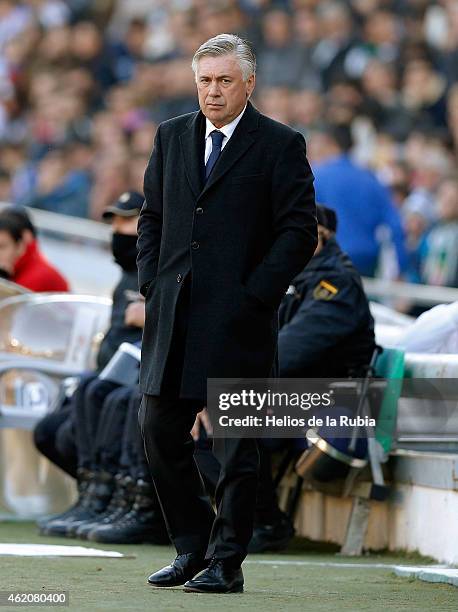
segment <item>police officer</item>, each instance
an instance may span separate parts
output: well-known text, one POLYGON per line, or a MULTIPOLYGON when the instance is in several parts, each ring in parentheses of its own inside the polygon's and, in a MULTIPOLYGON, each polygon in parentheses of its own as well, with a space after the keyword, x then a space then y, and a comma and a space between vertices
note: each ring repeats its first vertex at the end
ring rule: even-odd
MULTIPOLYGON (((374 324, 360 277, 348 256, 341 250, 334 236, 338 220, 334 211, 318 204, 317 208, 318 230, 318 245, 313 257, 304 269, 294 280, 282 302, 280 309, 279 358, 280 376, 295 378, 341 378, 363 376, 375 348, 374 324)), ((267 443, 261 443, 260 448, 260 482, 257 501, 255 527, 248 552, 259 552, 285 548, 294 533, 291 520, 279 509, 272 480, 271 453, 267 443)))

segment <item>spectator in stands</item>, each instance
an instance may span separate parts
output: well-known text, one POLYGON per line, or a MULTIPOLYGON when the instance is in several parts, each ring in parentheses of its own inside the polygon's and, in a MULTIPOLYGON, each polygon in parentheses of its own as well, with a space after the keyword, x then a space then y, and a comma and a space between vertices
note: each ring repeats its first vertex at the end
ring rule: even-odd
MULTIPOLYGON (((279 359, 280 377, 333 378, 360 377, 364 375, 375 348, 374 324, 360 277, 348 256, 341 250, 335 238, 335 230, 340 220, 333 210, 317 205, 317 213, 319 242, 313 258, 301 273, 294 280, 280 307, 279 359)), ((284 548, 294 534, 289 518, 279 509, 272 480, 271 449, 267 444, 260 444, 260 480, 254 532, 248 552, 259 552, 284 548)))
POLYGON ((88 217, 88 203, 90 187, 90 180, 88 171, 76 168, 70 163, 69 150, 63 148, 52 150, 38 163, 35 188, 26 204, 45 210, 58 212, 79 217, 88 217))
POLYGON ((403 232, 400 217, 391 199, 388 191, 370 171, 355 164, 349 154, 353 144, 349 128, 343 125, 333 125, 313 134, 310 144, 310 152, 315 178, 315 186, 317 201, 326 203, 335 210, 339 218, 337 237, 344 251, 348 253, 355 266, 362 275, 374 276, 377 266, 380 248, 377 238, 377 229, 384 224, 391 230, 391 238, 396 249, 399 271, 403 271, 406 261, 403 232))
POLYGON ((355 30, 352 26, 350 10, 344 3, 331 1, 321 3, 316 7, 321 30, 321 37, 312 54, 312 61, 314 65, 320 72, 324 87, 328 87, 338 80, 344 78, 353 78, 359 74, 353 70, 361 63, 355 64, 351 57, 351 52, 356 47, 358 42, 355 35, 355 30))
POLYGON ((264 14, 262 25, 263 41, 258 57, 258 64, 259 68, 258 77, 261 86, 272 87, 295 86, 299 83, 304 64, 301 49, 292 36, 292 16, 283 10, 275 9, 264 14))
POLYGON ((426 253, 423 265, 422 274, 423 283, 454 287, 458 287, 458 178, 455 174, 444 179, 438 190, 438 209, 439 223, 430 233, 426 241, 426 253))
POLYGON ((425 199, 421 197, 421 194, 413 193, 406 198, 402 210, 406 241, 407 263, 404 275, 406 281, 416 283, 421 283, 421 269, 426 249, 427 235, 435 220, 434 214, 434 210, 425 199))
POLYGON ((21 208, 9 207, 0 211, 0 267, 11 281, 32 291, 39 292, 67 292, 69 288, 67 281, 47 259, 39 249, 35 228, 25 210, 21 208))
POLYGON ((405 67, 402 88, 402 93, 403 103, 406 109, 410 110, 415 116, 417 125, 444 127, 447 125, 446 90, 447 85, 446 79, 435 70, 431 61, 427 57, 411 59, 405 67))

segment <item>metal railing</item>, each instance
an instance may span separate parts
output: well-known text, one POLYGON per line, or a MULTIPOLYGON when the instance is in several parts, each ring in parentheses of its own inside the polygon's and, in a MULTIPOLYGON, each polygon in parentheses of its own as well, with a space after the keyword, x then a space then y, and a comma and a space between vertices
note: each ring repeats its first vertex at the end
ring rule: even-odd
MULTIPOLYGON (((398 300, 407 300, 415 305, 431 306, 443 303, 450 303, 458 300, 458 288, 442 287, 364 277, 363 281, 364 287, 369 298, 383 300, 387 299, 398 300)), ((110 227, 104 223, 36 209, 28 208, 29 213, 35 225, 39 231, 50 233, 61 238, 85 240, 105 246, 109 245, 111 233, 110 227)), ((8 203, 0 203, 0 209, 8 203)))
POLYGON ((458 288, 444 287, 384 280, 385 279, 364 278, 363 282, 365 290, 369 298, 388 299, 400 299, 409 301, 419 305, 431 306, 443 303, 450 303, 458 301, 458 288))

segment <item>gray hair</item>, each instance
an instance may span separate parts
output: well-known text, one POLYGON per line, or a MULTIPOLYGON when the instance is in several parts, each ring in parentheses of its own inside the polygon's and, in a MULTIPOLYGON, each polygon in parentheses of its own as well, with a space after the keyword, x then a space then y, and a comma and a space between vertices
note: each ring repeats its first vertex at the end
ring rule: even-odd
POLYGON ((194 54, 191 66, 196 75, 199 60, 203 57, 208 56, 215 57, 230 54, 234 54, 238 61, 242 72, 243 80, 245 81, 256 72, 256 58, 253 50, 249 42, 233 34, 220 34, 204 42, 194 54))

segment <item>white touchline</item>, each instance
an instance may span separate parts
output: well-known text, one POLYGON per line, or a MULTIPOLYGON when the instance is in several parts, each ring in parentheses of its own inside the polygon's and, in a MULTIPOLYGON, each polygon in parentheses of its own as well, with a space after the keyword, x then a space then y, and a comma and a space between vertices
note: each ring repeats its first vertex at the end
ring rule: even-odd
MULTIPOLYGON (((248 560, 244 560, 244 564, 257 564, 278 566, 283 565, 309 566, 354 569, 354 568, 361 569, 367 568, 368 569, 393 569, 403 567, 409 568, 418 566, 402 566, 398 564, 370 563, 325 562, 303 561, 273 560, 248 560)), ((430 565, 423 568, 424 569, 444 569, 448 567, 447 565, 430 565)))

